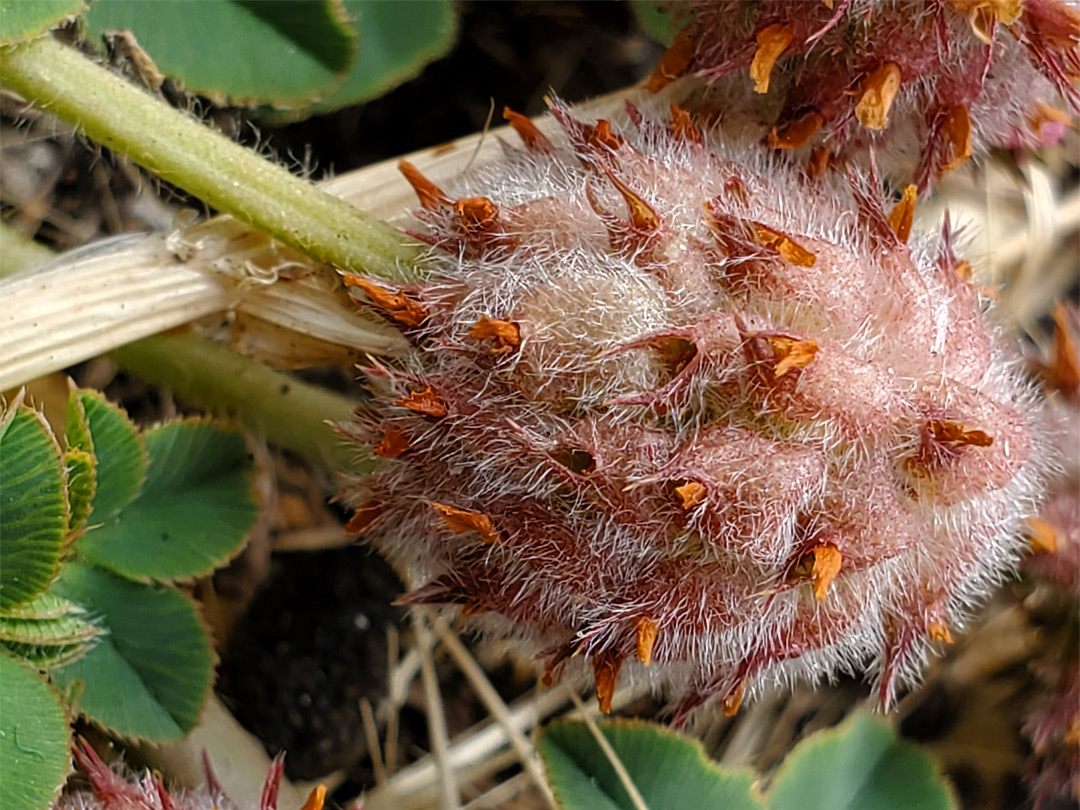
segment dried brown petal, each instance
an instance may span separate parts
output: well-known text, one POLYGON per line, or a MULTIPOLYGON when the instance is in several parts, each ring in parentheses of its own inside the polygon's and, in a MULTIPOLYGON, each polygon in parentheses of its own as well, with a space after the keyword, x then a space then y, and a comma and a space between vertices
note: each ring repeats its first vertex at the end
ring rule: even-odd
POLYGON ((395 404, 403 406, 415 412, 436 418, 443 418, 448 412, 445 403, 437 395, 430 386, 426 386, 418 391, 411 392, 405 397, 396 401, 395 404))
POLYGON ((726 717, 734 717, 738 712, 742 702, 745 690, 745 681, 740 681, 733 691, 724 698, 722 704, 723 712, 726 717))
POLYGON ((517 324, 509 321, 493 319, 484 316, 470 328, 469 336, 478 340, 493 339, 492 353, 501 354, 513 351, 521 344, 520 328, 517 324))
POLYGON ((951 147, 951 157, 941 162, 938 168, 939 174, 943 174, 958 167, 970 158, 972 152, 970 119, 967 108, 961 105, 951 109, 946 115, 941 128, 951 147))
POLYGON ((930 420, 927 425, 927 430, 935 441, 940 444, 956 448, 967 446, 987 447, 993 444, 993 438, 981 430, 966 430, 962 423, 950 420, 930 420))
POLYGON ((373 503, 366 503, 357 508, 350 520, 345 524, 344 529, 348 534, 361 534, 379 518, 383 512, 383 507, 373 503))
POLYGON ((327 789, 325 785, 319 784, 311 791, 300 810, 322 810, 325 800, 327 789))
POLYGON ((651 93, 658 92, 684 73, 694 54, 695 44, 689 29, 684 29, 676 37, 670 48, 665 52, 645 87, 651 93))
POLYGON ((778 58, 793 40, 794 27, 789 23, 773 23, 759 31, 756 35, 757 46, 750 68, 750 76, 755 82, 755 92, 761 94, 768 93, 771 72, 778 58))
POLYGON ((485 196, 461 199, 452 205, 459 217, 462 230, 468 235, 474 235, 489 232, 498 224, 498 208, 494 202, 485 196))
POLYGON ((927 625, 927 632, 931 639, 937 641, 941 641, 950 644, 955 643, 949 628, 945 623, 935 621, 930 621, 927 625))
POLYGON ((810 110, 794 120, 773 127, 768 136, 768 145, 773 148, 782 149, 796 149, 806 144, 818 131, 822 127, 824 120, 823 116, 816 110, 810 110))
POLYGON ((776 251, 787 261, 798 266, 811 267, 817 262, 815 255, 798 244, 785 234, 761 223, 752 222, 757 240, 761 245, 776 251))
POLYGON ((905 186, 902 198, 894 207, 889 214, 889 224, 892 230, 902 242, 906 243, 910 236, 917 197, 917 188, 914 184, 905 186))
POLYGON ((409 447, 409 443, 407 438, 400 428, 395 425, 390 425, 386 430, 380 443, 373 451, 376 456, 387 458, 396 458, 406 451, 409 447))
POLYGON ((899 64, 890 61, 885 63, 872 72, 864 82, 862 95, 855 109, 855 115, 863 126, 872 130, 882 130, 887 127, 889 111, 901 84, 901 70, 899 64))
POLYGON ((774 376, 779 379, 792 369, 807 367, 812 361, 818 350, 818 343, 813 339, 796 340, 786 337, 779 336, 777 337, 769 337, 769 342, 777 361, 774 367, 774 376))
POLYGON ((1028 518, 1028 529, 1026 533, 1031 551, 1038 554, 1054 553, 1058 547, 1058 533, 1054 526, 1036 517, 1028 518))
POLYGON ((607 650, 592 657, 598 704, 601 712, 605 714, 610 713, 617 680, 623 661, 623 655, 611 650, 607 650))
POLYGON ((475 531, 479 534, 482 541, 486 543, 496 543, 502 539, 489 516, 482 513, 465 510, 432 501, 431 506, 448 527, 456 534, 461 534, 475 531))
POLYGON ((423 323, 428 314, 426 308, 400 291, 393 291, 377 283, 356 275, 344 275, 343 280, 346 287, 356 287, 363 291, 374 305, 399 322, 407 326, 417 327, 423 323))
POLYGON ((703 135, 701 129, 692 121, 689 111, 673 103, 670 107, 671 121, 671 135, 678 140, 685 140, 699 144, 703 143, 703 135))
POLYGON ((692 508, 705 500, 707 494, 707 490, 705 486, 699 482, 690 480, 679 486, 675 487, 674 491, 679 497, 683 508, 688 509, 692 508))
POLYGON ((842 555, 839 549, 831 545, 816 546, 812 551, 813 555, 813 564, 811 573, 814 595, 817 601, 822 602, 826 599, 830 585, 841 570, 842 564, 842 555))
POLYGON ((644 617, 635 617, 632 621, 636 636, 636 654, 639 661, 646 667, 650 665, 652 658, 652 653, 659 631, 659 624, 654 620, 644 617))

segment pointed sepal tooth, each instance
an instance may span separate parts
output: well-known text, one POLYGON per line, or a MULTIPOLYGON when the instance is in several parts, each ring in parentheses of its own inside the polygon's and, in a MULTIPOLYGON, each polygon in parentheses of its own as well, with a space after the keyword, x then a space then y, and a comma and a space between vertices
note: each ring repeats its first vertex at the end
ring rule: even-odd
POLYGON ((451 201, 444 191, 424 176, 416 166, 407 161, 403 160, 398 163, 399 170, 413 188, 418 197, 422 207, 429 210, 437 210, 446 206, 450 205, 451 201))
POLYGON ((555 151, 554 145, 536 126, 528 117, 514 111, 509 107, 504 107, 503 116, 518 135, 529 151, 541 153, 550 153, 555 151))

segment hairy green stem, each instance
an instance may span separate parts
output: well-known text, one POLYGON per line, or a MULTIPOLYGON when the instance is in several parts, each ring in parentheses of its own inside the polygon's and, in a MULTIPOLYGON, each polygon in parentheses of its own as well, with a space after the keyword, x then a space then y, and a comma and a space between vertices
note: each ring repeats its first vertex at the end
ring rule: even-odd
POLYGON ((342 396, 278 372, 191 332, 148 337, 110 352, 110 357, 145 380, 169 389, 182 398, 218 415, 236 419, 249 429, 282 447, 290 449, 331 468, 353 472, 367 472, 372 459, 359 456, 354 445, 348 447, 327 422, 346 422, 352 418, 354 404, 342 396))
POLYGON ((49 37, 0 49, 0 80, 4 86, 85 133, 90 138, 123 155, 216 208, 264 230, 276 238, 325 263, 395 280, 414 279, 417 274, 411 263, 418 253, 391 226, 321 191, 314 186, 116 76, 76 51, 49 37))

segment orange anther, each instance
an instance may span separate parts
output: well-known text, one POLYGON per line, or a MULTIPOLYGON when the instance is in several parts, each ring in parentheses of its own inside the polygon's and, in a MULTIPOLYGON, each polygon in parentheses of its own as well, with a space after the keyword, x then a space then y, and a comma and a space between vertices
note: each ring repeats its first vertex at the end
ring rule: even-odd
POLYGON ((636 636, 636 654, 639 661, 646 667, 650 665, 652 658, 652 652, 660 629, 657 621, 644 617, 636 617, 631 620, 636 636))
POLYGON ((755 92, 759 94, 768 93, 771 72, 778 58, 792 41, 794 28, 790 23, 773 23, 760 30, 756 35, 757 47, 750 68, 750 76, 755 82, 755 92))
POLYGON ((469 336, 478 340, 493 339, 492 354, 502 354, 512 351, 518 347, 521 342, 520 329, 518 325, 510 321, 491 319, 485 315, 470 328, 469 336))
POLYGON ((433 210, 450 203, 450 200, 442 190, 421 174, 415 166, 407 161, 403 160, 398 163, 399 169, 416 193, 423 208, 433 210))
POLYGON ((855 115, 863 126, 872 130, 881 130, 887 128, 889 111, 901 84, 901 69, 897 63, 891 61, 883 64, 873 71, 864 82, 862 95, 855 109, 855 115))
POLYGON ((780 149, 796 149, 807 143, 818 131, 822 127, 824 120, 821 114, 815 110, 810 110, 799 117, 782 125, 774 126, 768 136, 768 143, 770 147, 780 149))
POLYGON ((913 219, 917 197, 917 186, 908 184, 904 189, 902 198, 889 213, 888 219, 890 227, 900 240, 905 243, 908 241, 913 223, 913 219))
POLYGON ((431 502, 431 506, 448 527, 456 534, 461 534, 471 532, 477 532, 483 542, 489 544, 498 542, 502 539, 489 516, 482 513, 459 509, 455 507, 435 502, 431 502))
POLYGON ((405 397, 396 401, 395 404, 403 406, 415 412, 436 418, 443 418, 448 412, 445 403, 438 397, 430 386, 426 386, 420 390, 411 392, 405 397))

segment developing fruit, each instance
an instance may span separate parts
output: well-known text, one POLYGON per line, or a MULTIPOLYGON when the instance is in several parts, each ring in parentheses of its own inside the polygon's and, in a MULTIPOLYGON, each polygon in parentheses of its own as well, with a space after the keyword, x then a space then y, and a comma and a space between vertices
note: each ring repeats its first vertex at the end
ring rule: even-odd
POLYGON ((1010 571, 1021 548, 1018 527, 1036 508, 1049 451, 1041 410, 977 289, 969 286, 949 232, 931 240, 911 232, 913 189, 889 211, 875 175, 852 174, 843 185, 814 182, 758 147, 717 143, 678 107, 662 119, 628 105, 625 122, 581 122, 557 102, 551 109, 560 134, 546 134, 520 115, 507 114, 525 145, 445 191, 404 162, 401 166, 423 205, 414 235, 428 244, 425 281, 407 287, 350 274, 344 279, 360 300, 398 325, 418 347, 413 359, 366 368, 376 399, 341 431, 383 459, 379 472, 359 485, 350 529, 376 544, 418 584, 406 603, 454 605, 492 635, 512 638, 543 660, 549 683, 584 660, 593 668, 601 708, 608 709, 619 676, 640 678, 680 698, 677 720, 715 696, 729 712, 761 687, 861 670, 875 678, 884 703, 918 676, 933 641, 949 641, 970 607, 1010 571))

